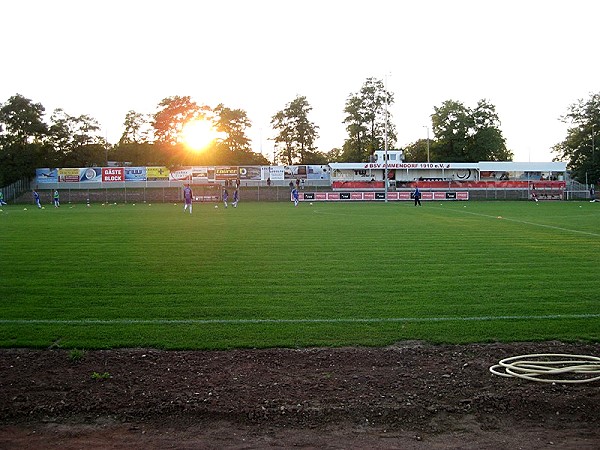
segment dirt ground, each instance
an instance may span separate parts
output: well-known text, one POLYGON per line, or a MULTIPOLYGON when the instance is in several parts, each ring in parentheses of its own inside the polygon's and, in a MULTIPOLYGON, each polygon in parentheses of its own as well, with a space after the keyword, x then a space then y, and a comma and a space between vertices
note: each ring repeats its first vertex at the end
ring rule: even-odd
POLYGON ((415 342, 404 342, 384 348, 328 348, 204 351, 165 351, 150 349, 91 351, 79 354, 65 350, 0 349, 0 449, 51 448, 69 449, 82 448, 211 449, 314 448, 346 449, 383 448, 422 449, 463 448, 468 449, 525 448, 600 449, 600 382, 581 384, 554 384, 499 377, 489 372, 489 367, 505 357, 536 353, 564 353, 600 356, 600 344, 565 344, 560 342, 438 346, 415 342))

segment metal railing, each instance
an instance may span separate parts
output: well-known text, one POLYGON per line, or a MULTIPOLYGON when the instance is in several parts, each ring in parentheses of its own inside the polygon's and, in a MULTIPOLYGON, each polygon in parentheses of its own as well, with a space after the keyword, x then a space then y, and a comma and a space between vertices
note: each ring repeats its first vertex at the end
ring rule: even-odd
POLYGON ((33 180, 28 178, 24 178, 4 187, 0 188, 4 195, 4 200, 7 202, 13 202, 20 196, 25 192, 31 190, 32 182, 33 180))

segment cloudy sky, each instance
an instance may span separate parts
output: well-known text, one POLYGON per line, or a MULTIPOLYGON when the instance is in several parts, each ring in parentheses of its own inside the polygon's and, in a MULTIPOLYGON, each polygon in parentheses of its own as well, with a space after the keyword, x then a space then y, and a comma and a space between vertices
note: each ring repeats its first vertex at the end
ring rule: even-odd
POLYGON ((451 98, 473 108, 483 97, 496 106, 504 136, 517 161, 551 161, 550 148, 565 137, 566 126, 558 120, 572 103, 600 90, 597 22, 600 17, 600 3, 596 0, 397 0, 226 0, 222 1, 184 0, 23 0, 4 2, 0 16, 1 54, 0 103, 17 93, 45 106, 48 115, 59 106, 71 115, 89 114, 101 123, 105 136, 113 143, 119 139, 126 112, 154 113, 160 100, 173 95, 190 96, 199 104, 245 109, 254 126, 248 133, 254 148, 272 159, 270 118, 298 95, 306 96, 313 109, 309 117, 319 128, 318 148, 323 151, 342 146, 346 136, 343 109, 348 96, 359 91, 368 76, 387 81, 387 88, 395 94, 395 104, 390 108, 400 147, 425 137, 434 107, 451 98))

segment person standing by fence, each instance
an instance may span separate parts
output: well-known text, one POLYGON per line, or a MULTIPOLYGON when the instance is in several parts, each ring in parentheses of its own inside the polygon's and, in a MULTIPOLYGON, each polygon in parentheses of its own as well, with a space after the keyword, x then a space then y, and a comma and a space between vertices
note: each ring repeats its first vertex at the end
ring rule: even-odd
POLYGON ((59 191, 56 189, 55 188, 53 195, 53 199, 54 207, 56 208, 60 207, 60 198, 59 191))
POLYGON ((4 195, 3 191, 0 190, 0 206, 3 206, 8 204, 4 201, 4 195))

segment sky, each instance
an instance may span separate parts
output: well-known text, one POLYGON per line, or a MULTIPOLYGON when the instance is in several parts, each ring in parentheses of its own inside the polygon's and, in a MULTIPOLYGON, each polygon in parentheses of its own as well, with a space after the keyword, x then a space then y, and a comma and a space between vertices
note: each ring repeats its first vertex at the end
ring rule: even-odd
POLYGON ((318 128, 317 148, 324 152, 341 147, 347 135, 343 122, 346 99, 359 91, 368 77, 380 79, 395 96, 389 112, 398 134, 397 148, 432 135, 430 114, 446 100, 456 100, 473 109, 481 98, 495 105, 501 122, 501 130, 516 161, 552 161, 551 147, 565 139, 567 127, 561 120, 570 105, 600 91, 597 26, 600 4, 597 0, 367 0, 227 0, 215 1, 193 0, 22 0, 3 3, 0 19, 1 53, 0 104, 18 93, 46 108, 46 121, 56 107, 73 116, 87 114, 99 121, 106 139, 115 144, 121 136, 126 112, 155 113, 162 98, 189 95, 196 103, 213 107, 222 102, 228 108, 245 110, 253 126, 247 131, 254 150, 273 160, 273 132, 270 118, 298 96, 305 96, 312 109, 308 117, 318 128))

